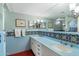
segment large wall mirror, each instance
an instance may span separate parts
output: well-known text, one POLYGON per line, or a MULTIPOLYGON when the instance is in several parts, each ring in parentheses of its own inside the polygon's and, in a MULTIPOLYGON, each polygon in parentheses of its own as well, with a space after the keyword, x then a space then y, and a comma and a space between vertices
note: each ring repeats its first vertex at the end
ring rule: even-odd
POLYGON ((53 31, 62 31, 73 32, 77 32, 78 30, 78 18, 76 17, 68 16, 66 17, 58 18, 54 21, 50 22, 52 21, 47 22, 49 23, 47 24, 49 29, 51 29, 51 28, 55 30, 53 31))
POLYGON ((77 2, 76 4, 70 3, 65 3, 63 4, 57 4, 53 7, 50 8, 52 9, 47 10, 48 16, 47 14, 47 18, 45 18, 37 17, 37 18, 30 21, 29 22, 29 28, 36 29, 53 29, 55 31, 60 31, 73 32, 79 32, 79 5, 77 2), (46 19, 46 20, 45 21, 45 19, 46 19))
POLYGON ((52 18, 52 20, 48 22, 48 25, 47 23, 49 30, 51 28, 55 30, 53 31, 60 31, 73 32, 79 32, 79 4, 75 3, 77 4, 70 3, 72 4, 68 4, 66 7, 64 6, 66 9, 62 8, 61 11, 62 9, 64 10, 60 12, 60 10, 57 10, 61 13, 55 15, 55 14, 53 15, 57 16, 53 18, 56 18, 53 20, 52 18), (74 6, 74 7, 73 8, 73 6, 74 6))
POLYGON ((29 28, 34 29, 46 29, 46 24, 45 20, 41 19, 37 19, 35 20, 29 21, 29 28))

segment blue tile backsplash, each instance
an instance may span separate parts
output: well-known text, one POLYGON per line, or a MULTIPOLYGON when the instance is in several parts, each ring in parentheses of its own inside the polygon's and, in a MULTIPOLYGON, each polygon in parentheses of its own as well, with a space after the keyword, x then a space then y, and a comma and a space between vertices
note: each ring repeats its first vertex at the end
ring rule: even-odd
POLYGON ((77 44, 79 44, 79 35, 78 34, 74 34, 74 35, 70 33, 65 33, 61 32, 63 33, 57 32, 49 32, 45 31, 47 32, 43 31, 28 31, 26 33, 28 32, 28 35, 36 34, 41 35, 47 36, 58 39, 58 40, 62 40, 65 41, 77 44), (31 32, 31 33, 30 34, 30 32, 31 32))
MULTIPOLYGON (((39 34, 37 35, 47 36, 58 39, 59 40, 65 41, 77 44, 79 44, 79 35, 77 34, 67 33, 69 32, 65 33, 67 32, 53 32, 41 31, 26 31, 26 35, 34 35, 39 34)), ((14 36, 14 32, 7 32, 7 36, 14 36)))

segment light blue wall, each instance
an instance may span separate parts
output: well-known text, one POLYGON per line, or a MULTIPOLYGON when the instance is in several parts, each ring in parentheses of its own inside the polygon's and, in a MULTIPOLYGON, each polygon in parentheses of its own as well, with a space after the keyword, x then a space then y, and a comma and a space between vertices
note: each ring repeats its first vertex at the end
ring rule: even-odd
MULTIPOLYGON (((28 36, 24 37, 16 38, 14 36, 12 37, 6 37, 6 54, 8 55, 12 54, 26 50, 29 50, 30 48, 29 37, 28 36)), ((4 8, 5 10, 5 16, 6 14, 5 19, 5 29, 6 33, 8 31, 13 31, 15 28, 15 19, 19 17, 21 17, 25 19, 26 18, 28 17, 17 13, 10 12, 7 8, 5 4, 4 8)))
POLYGON ((6 48, 7 50, 6 49, 7 55, 15 54, 15 53, 27 50, 31 49, 30 48, 30 43, 28 35, 27 37, 13 38, 15 37, 7 37, 6 40, 7 38, 6 43, 6 48))
MULTIPOLYGON (((29 50, 30 48, 29 37, 27 36, 25 37, 16 38, 14 37, 6 37, 6 49, 7 55, 13 54, 19 52, 26 50, 29 50)), ((31 21, 32 20, 37 20, 38 17, 33 17, 35 16, 28 15, 17 13, 12 12, 9 10, 8 9, 6 5, 4 6, 5 12, 5 31, 7 32, 8 31, 12 31, 16 28, 15 24, 15 20, 18 19, 23 19, 31 21)), ((27 29, 28 29, 28 26, 24 27, 27 29)))

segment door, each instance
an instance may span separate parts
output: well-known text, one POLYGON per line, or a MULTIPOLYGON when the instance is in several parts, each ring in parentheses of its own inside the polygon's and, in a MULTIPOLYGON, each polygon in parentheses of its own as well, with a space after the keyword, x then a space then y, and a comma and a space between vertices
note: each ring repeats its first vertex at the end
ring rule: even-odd
POLYGON ((6 55, 5 52, 5 47, 4 36, 4 32, 0 32, 0 56, 5 56, 6 55))

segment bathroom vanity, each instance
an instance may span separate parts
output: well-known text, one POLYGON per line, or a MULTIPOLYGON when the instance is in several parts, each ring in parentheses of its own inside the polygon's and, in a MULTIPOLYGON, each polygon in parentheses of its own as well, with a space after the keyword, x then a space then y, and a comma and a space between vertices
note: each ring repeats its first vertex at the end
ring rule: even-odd
POLYGON ((63 44, 59 41, 55 40, 55 38, 51 38, 46 36, 32 35, 30 35, 31 43, 31 48, 33 52, 36 56, 73 56, 71 55, 76 56, 78 56, 79 54, 79 50, 78 52, 79 47, 74 46, 72 47, 69 45, 65 45, 63 44))
MULTIPOLYGON (((35 55, 38 56, 58 56, 58 54, 51 50, 47 47, 38 41, 31 37, 31 48, 35 55)), ((38 38, 38 40, 39 40, 39 39, 38 38)))

